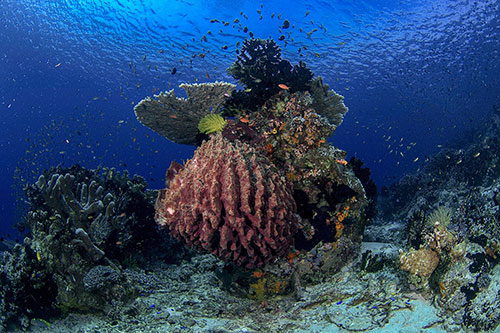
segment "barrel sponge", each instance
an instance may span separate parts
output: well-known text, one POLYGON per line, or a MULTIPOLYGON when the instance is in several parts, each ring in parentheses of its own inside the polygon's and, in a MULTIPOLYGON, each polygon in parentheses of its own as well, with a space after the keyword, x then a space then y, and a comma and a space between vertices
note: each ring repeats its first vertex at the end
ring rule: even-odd
POLYGON ((166 189, 160 190, 156 203, 156 220, 159 225, 164 227, 168 226, 173 236, 182 241, 188 246, 206 250, 222 259, 246 268, 253 268, 261 266, 286 254, 293 243, 293 237, 297 230, 298 220, 295 201, 292 196, 291 186, 287 183, 286 178, 277 173, 271 162, 264 156, 248 145, 238 141, 230 142, 219 133, 203 143, 195 152, 193 158, 183 166, 174 162, 167 172, 166 189))

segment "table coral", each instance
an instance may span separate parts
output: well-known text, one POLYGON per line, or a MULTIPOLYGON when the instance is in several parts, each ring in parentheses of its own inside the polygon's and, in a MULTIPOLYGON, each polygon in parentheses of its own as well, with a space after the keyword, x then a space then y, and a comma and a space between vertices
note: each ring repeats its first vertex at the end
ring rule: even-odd
POLYGON ((167 92, 163 92, 153 97, 147 97, 139 102, 134 108, 135 113, 139 122, 171 141, 183 144, 196 144, 196 137, 198 133, 198 125, 200 120, 208 114, 215 113, 221 108, 223 104, 236 86, 230 83, 222 82, 215 82, 213 83, 191 84, 181 84, 179 87, 185 90, 187 98, 180 98, 176 96, 173 89, 167 92))

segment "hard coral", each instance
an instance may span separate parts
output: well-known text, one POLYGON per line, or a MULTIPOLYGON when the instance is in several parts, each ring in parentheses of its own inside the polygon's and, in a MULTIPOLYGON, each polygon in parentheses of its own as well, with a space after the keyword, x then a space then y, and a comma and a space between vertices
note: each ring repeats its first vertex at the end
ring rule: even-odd
POLYGON ((190 84, 182 84, 178 87, 185 90, 187 98, 181 98, 177 97, 173 89, 141 100, 134 108, 135 113, 138 121, 173 142, 193 145, 197 142, 196 137, 198 133, 198 124, 203 117, 209 114, 217 113, 222 107, 228 96, 232 93, 236 86, 230 83, 216 81, 212 83, 190 84))
POLYGON ((175 237, 186 242, 188 246, 204 249, 227 261, 231 261, 247 268, 258 267, 286 254, 293 241, 293 236, 297 229, 298 220, 295 214, 296 205, 293 199, 291 189, 286 180, 274 170, 271 162, 264 156, 248 145, 237 141, 233 143, 218 134, 202 144, 196 151, 193 157, 181 170, 178 164, 174 164, 175 172, 167 172, 167 188, 160 191, 156 204, 156 221, 162 226, 168 226, 175 237))
POLYGON ((30 260, 22 264, 23 275, 11 275, 6 283, 19 289, 28 287, 29 293, 25 295, 16 290, 24 299, 32 299, 34 304, 39 304, 38 295, 46 295, 50 299, 42 301, 63 310, 81 310, 102 311, 107 305, 127 300, 135 295, 135 285, 120 271, 128 262, 144 260, 146 254, 164 244, 164 240, 157 231, 153 219, 153 208, 149 195, 145 192, 146 184, 145 180, 139 176, 129 177, 128 173, 105 168, 96 170, 91 170, 75 165, 70 168, 58 167, 43 171, 36 183, 25 187, 25 192, 30 203, 29 211, 25 221, 30 232, 24 240, 23 253, 31 256, 30 260), (86 281, 95 281, 98 271, 106 276, 105 270, 114 274, 121 283, 106 283, 96 292, 86 287, 86 281))
POLYGON ((409 272, 415 275, 426 278, 430 277, 439 264, 439 257, 437 253, 432 250, 424 248, 418 250, 410 249, 409 253, 404 253, 400 249, 400 257, 401 269, 409 272))

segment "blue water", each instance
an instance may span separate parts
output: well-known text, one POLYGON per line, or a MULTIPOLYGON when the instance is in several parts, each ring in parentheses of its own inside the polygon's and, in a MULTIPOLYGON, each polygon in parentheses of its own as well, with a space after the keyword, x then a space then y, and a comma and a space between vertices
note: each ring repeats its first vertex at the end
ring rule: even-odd
POLYGON ((1 155, 0 233, 10 232, 12 224, 19 220, 23 201, 20 190, 22 184, 34 181, 43 169, 60 164, 67 166, 78 163, 86 167, 112 166, 145 176, 152 188, 162 188, 165 170, 172 160, 189 159, 195 147, 171 143, 136 121, 132 107, 155 89, 168 90, 184 82, 234 81, 226 70, 235 59, 236 43, 250 36, 242 31, 245 26, 258 38, 274 38, 283 50, 283 57, 293 64, 301 60, 335 90, 345 96, 345 103, 350 109, 343 123, 330 140, 335 145, 364 160, 379 187, 389 184, 404 174, 414 171, 443 146, 481 123, 500 96, 500 2, 493 0, 468 1, 193 1, 41 1, 1 0, 0 5, 0 148, 1 155), (285 19, 291 22, 290 28, 279 31, 285 19), (283 33, 285 41, 277 41, 283 33))

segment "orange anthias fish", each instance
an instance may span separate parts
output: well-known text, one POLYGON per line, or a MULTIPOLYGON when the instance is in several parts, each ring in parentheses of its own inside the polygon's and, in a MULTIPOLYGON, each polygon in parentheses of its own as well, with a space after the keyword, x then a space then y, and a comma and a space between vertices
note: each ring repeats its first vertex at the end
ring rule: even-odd
POLYGON ((283 84, 279 84, 278 87, 284 90, 289 90, 289 87, 287 85, 283 84))
POLYGON ((252 277, 259 278, 260 278, 264 276, 265 274, 265 272, 258 271, 254 271, 252 275, 254 276, 252 277))
POLYGON ((294 260, 300 253, 299 251, 294 251, 296 252, 291 252, 287 254, 287 258, 290 264, 292 264, 294 260))
POLYGON ((343 165, 347 165, 348 163, 346 160, 342 159, 336 159, 336 163, 343 165))
POLYGON ((343 228, 344 230, 344 225, 342 223, 338 222, 337 221, 335 226, 336 230, 336 237, 339 238, 342 234, 343 228))

